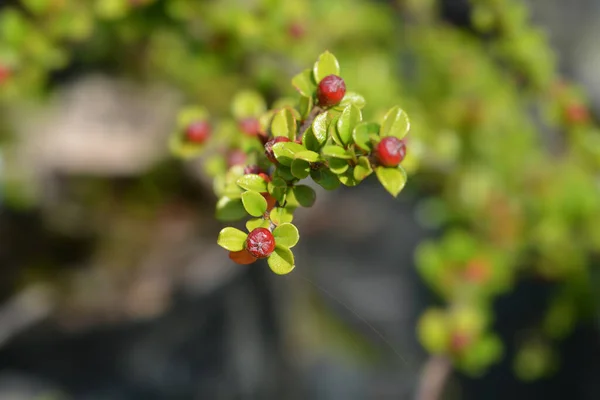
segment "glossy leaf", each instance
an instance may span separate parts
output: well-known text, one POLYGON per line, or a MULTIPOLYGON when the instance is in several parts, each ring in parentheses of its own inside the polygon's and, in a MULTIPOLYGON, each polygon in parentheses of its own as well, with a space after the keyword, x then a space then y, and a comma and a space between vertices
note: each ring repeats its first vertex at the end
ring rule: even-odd
POLYGON ((285 247, 290 248, 294 247, 299 241, 299 233, 297 227, 290 223, 282 223, 273 230, 273 237, 274 235, 276 245, 285 247))
POLYGON ((322 168, 317 170, 312 170, 310 173, 312 179, 318 184, 327 190, 333 190, 339 187, 340 182, 337 176, 327 168, 322 168))
POLYGON ((268 257, 267 262, 271 270, 275 273, 279 275, 283 275, 288 273, 292 271, 295 267, 295 263, 293 254, 290 249, 283 246, 276 246, 274 252, 268 257))
POLYGON ((346 146, 352 142, 352 134, 355 127, 360 123, 362 119, 362 115, 360 109, 356 106, 350 103, 343 111, 337 122, 336 126, 338 135, 343 145, 346 146))
POLYGON ((289 166, 279 165, 275 171, 274 175, 286 181, 291 181, 295 179, 295 178, 291 172, 291 165, 289 166))
POLYGON ((285 223, 289 223, 293 221, 293 209, 286 207, 275 207, 270 213, 270 219, 273 224, 278 225, 285 223))
POLYGON ((259 193, 254 191, 247 191, 242 194, 241 198, 245 209, 251 216, 258 217, 262 216, 266 212, 267 208, 267 202, 265 198, 259 193))
POLYGON ((250 117, 258 117, 266 111, 266 104, 262 96, 258 92, 248 90, 237 93, 232 102, 231 113, 237 120, 250 117))
POLYGON ((328 113, 325 112, 318 115, 314 120, 312 126, 313 133, 318 142, 322 145, 327 141, 328 135, 328 113))
POLYGON ((318 153, 313 151, 307 151, 309 150, 305 151, 302 151, 295 154, 295 159, 298 159, 303 160, 309 162, 316 162, 320 161, 320 157, 318 153))
POLYGON ((313 71, 310 69, 306 69, 292 78, 292 84, 301 95, 307 97, 312 97, 316 89, 316 84, 313 78, 313 71))
POLYGON ((233 199, 228 197, 221 197, 217 203, 216 208, 216 218, 221 221, 227 222, 232 221, 236 221, 246 217, 247 214, 245 210, 242 202, 240 198, 233 199))
POLYGON ((227 250, 235 252, 244 249, 244 245, 247 237, 246 233, 238 229, 231 227, 226 227, 221 230, 218 236, 217 240, 217 244, 227 250))
POLYGON ((279 163, 285 166, 290 166, 295 157, 295 154, 299 152, 306 151, 306 148, 300 144, 293 142, 280 142, 275 144, 272 149, 274 153, 275 157, 279 163))
POLYGON ((299 109, 300 119, 305 119, 309 116, 314 104, 313 97, 301 96, 298 107, 299 109))
POLYGON ((264 178, 256 174, 247 174, 237 179, 237 185, 244 189, 257 192, 262 193, 267 191, 267 183, 264 178))
POLYGON ((295 185, 292 189, 294 196, 297 200, 298 204, 304 207, 311 207, 314 203, 316 199, 316 194, 314 190, 310 187, 305 185, 295 185))
POLYGON ((302 143, 305 148, 312 151, 319 151, 321 147, 321 145, 315 136, 311 125, 304 133, 302 139, 302 143))
POLYGON ((329 75, 338 75, 339 77, 340 72, 339 65, 338 61, 334 55, 328 51, 326 51, 320 55, 317 61, 314 65, 313 70, 314 78, 315 82, 319 83, 323 78, 329 75))
POLYGON ((355 168, 353 167, 352 167, 342 174, 341 173, 338 177, 341 183, 346 186, 351 187, 357 186, 360 182, 360 181, 355 178, 354 175, 355 168))
POLYGON ((410 128, 410 123, 407 115, 400 107, 396 106, 391 109, 388 112, 385 116, 380 130, 380 137, 390 136, 394 136, 400 139, 404 138, 408 132, 410 128))
POLYGON ((338 158, 330 158, 328 162, 329 168, 331 172, 338 175, 342 174, 348 170, 349 166, 349 164, 347 160, 338 158))
POLYGON ((353 92, 346 92, 345 96, 339 104, 340 108, 343 108, 350 104, 352 104, 361 109, 366 105, 366 102, 363 96, 357 93, 353 92))
POLYGON ((376 123, 370 122, 364 122, 359 124, 354 128, 353 133, 353 139, 355 144, 361 149, 367 151, 371 151, 373 148, 373 144, 371 138, 372 135, 378 135, 380 126, 376 123))
POLYGON ((324 156, 328 157, 332 157, 342 159, 351 159, 352 155, 342 147, 334 145, 325 145, 321 150, 321 154, 324 156))
POLYGON ((373 170, 369 161, 368 157, 363 156, 359 158, 358 165, 355 166, 353 173, 353 177, 359 182, 363 180, 371 174, 373 170))
POLYGON ((385 167, 379 166, 381 167, 377 167, 375 171, 378 178, 383 187, 391 194, 395 197, 398 195, 406 183, 407 178, 405 173, 402 167, 392 168, 385 167))
POLYGON ((307 161, 300 159, 294 159, 291 166, 291 171, 292 175, 298 179, 304 179, 308 177, 310 173, 310 165, 307 161))
POLYGON ((291 140, 295 140, 295 138, 297 131, 296 119, 294 117, 291 110, 288 108, 283 108, 275 114, 272 120, 271 125, 271 131, 274 136, 283 136, 288 138, 291 140))

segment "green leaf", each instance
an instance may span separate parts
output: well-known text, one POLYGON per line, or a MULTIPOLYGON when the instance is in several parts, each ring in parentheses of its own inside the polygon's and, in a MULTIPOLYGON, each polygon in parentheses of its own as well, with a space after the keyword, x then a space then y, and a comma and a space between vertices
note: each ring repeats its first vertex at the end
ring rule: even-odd
POLYGON ((225 157, 219 154, 216 154, 207 158, 204 163, 204 169, 207 174, 213 177, 215 177, 219 175, 223 175, 226 171, 228 167, 225 157))
POLYGON ((346 92, 344 97, 338 106, 338 107, 343 108, 350 104, 354 105, 360 109, 364 108, 366 104, 364 97, 357 93, 353 92, 346 92))
POLYGON ((333 190, 339 187, 340 182, 337 176, 332 172, 326 168, 322 168, 317 170, 312 170, 310 173, 313 180, 322 187, 327 190, 333 190))
POLYGON ((269 228, 271 222, 267 219, 259 218, 255 218, 257 219, 251 219, 246 222, 246 229, 250 232, 255 229, 260 227, 265 228, 269 228))
POLYGON ((397 168, 390 168, 381 166, 377 167, 375 171, 378 178, 383 187, 391 194, 395 197, 400 193, 405 184, 407 179, 405 171, 400 166, 397 168))
POLYGON ((316 199, 316 194, 314 190, 310 187, 305 185, 295 185, 292 189, 294 196, 299 204, 304 207, 311 207, 314 203, 316 199))
POLYGON ((359 182, 363 180, 371 174, 373 170, 369 161, 368 157, 363 156, 359 158, 358 165, 355 166, 353 173, 353 177, 359 182))
POLYGON ((274 235, 276 245, 285 247, 290 248, 294 247, 299 241, 299 233, 297 227, 290 223, 282 223, 273 230, 273 237, 274 235))
POLYGON ((301 159, 295 159, 292 163, 291 168, 291 172, 293 176, 299 179, 304 179, 308 177, 310 173, 310 165, 308 162, 301 159))
POLYGON ((278 177, 274 177, 271 182, 268 183, 268 192, 280 203, 284 203, 285 199, 288 188, 286 181, 278 177))
POLYGON ((360 149, 371 152, 373 148, 373 145, 371 139, 371 135, 378 135, 380 126, 376 123, 370 122, 364 122, 359 124, 355 127, 353 131, 353 136, 354 142, 360 149))
POLYGON ((235 119, 241 119, 251 117, 258 117, 266 111, 266 104, 262 96, 258 92, 247 90, 246 91, 242 91, 236 94, 232 102, 231 112, 235 119))
POLYGON ((279 275, 283 275, 288 273, 292 271, 295 267, 295 263, 293 254, 290 249, 283 246, 276 246, 274 252, 268 257, 267 262, 271 270, 275 273, 279 275))
POLYGON ((276 170, 275 171, 274 176, 276 176, 286 181, 291 181, 295 180, 295 178, 291 172, 291 166, 278 165, 276 170))
POLYGON ((344 173, 339 175, 338 177, 341 183, 346 186, 351 187, 357 186, 360 182, 361 181, 356 180, 354 176, 354 172, 355 168, 350 168, 344 173))
POLYGON ((267 208, 267 202, 265 198, 259 193, 254 191, 247 191, 242 194, 241 198, 245 209, 251 216, 258 217, 262 216, 266 212, 267 208))
POLYGON ((309 127, 304 133, 302 139, 302 143, 308 150, 315 151, 319 151, 321 147, 321 145, 315 136, 312 127, 309 127))
POLYGON ((267 191, 267 182, 262 177, 257 174, 248 174, 239 178, 236 183, 242 188, 246 190, 258 192, 263 193, 267 191))
POLYGON ((301 152, 306 151, 306 148, 300 144, 293 142, 279 142, 272 147, 275 157, 279 163, 285 166, 291 166, 292 161, 294 160, 295 154, 301 152))
POLYGON ((314 120, 312 126, 313 134, 317 140, 321 145, 325 143, 328 137, 328 118, 327 120, 328 113, 325 112, 318 115, 314 120))
POLYGON ((356 125, 360 123, 362 119, 362 115, 360 109, 356 106, 351 104, 345 107, 340 117, 337 122, 337 132, 341 141, 344 146, 347 146, 352 140, 352 133, 356 125))
POLYGON ((320 55, 317 61, 314 65, 313 69, 314 79, 317 84, 325 77, 329 75, 339 75, 339 65, 338 61, 334 55, 328 51, 326 51, 320 55))
POLYGON ((410 123, 407 115, 400 107, 396 106, 391 109, 388 112, 385 116, 381 127, 380 134, 381 137, 390 136, 394 136, 400 139, 404 138, 408 132, 410 128, 410 123))
POLYGON ((348 161, 344 159, 334 158, 330 158, 328 162, 329 168, 331 172, 338 175, 342 174, 348 170, 349 166, 349 165, 348 161))
POLYGON ((274 136, 282 136, 287 137, 291 140, 295 140, 295 138, 297 131, 296 119, 294 117, 290 109, 286 108, 283 108, 275 114, 272 120, 271 125, 271 131, 274 136))
POLYGON ((285 223, 289 223, 293 221, 293 208, 285 207, 286 208, 280 207, 276 207, 271 210, 270 215, 270 219, 273 224, 278 225, 285 223))
POLYGON ((309 116, 311 111, 312 111, 314 105, 313 98, 311 97, 301 96, 301 97, 299 101, 299 106, 298 106, 301 119, 305 119, 309 116))
POLYGON ((217 240, 217 244, 225 249, 229 251, 240 251, 244 249, 244 245, 247 237, 247 234, 240 230, 232 227, 226 227, 221 230, 218 236, 217 240))
POLYGON ((309 150, 305 151, 302 151, 295 154, 295 159, 298 159, 303 160, 309 162, 316 162, 320 161, 320 157, 318 153, 313 151, 307 151, 309 150))
POLYGON ((316 84, 313 79, 313 73, 311 69, 306 69, 292 78, 292 84, 300 94, 306 97, 312 97, 316 89, 316 84))
POLYGON ((239 220, 243 218, 247 215, 242 202, 240 198, 233 199, 228 197, 221 197, 218 201, 216 207, 216 217, 218 220, 227 222, 230 221, 235 221, 239 220))
POLYGON ((189 125, 195 122, 202 121, 208 119, 209 115, 208 111, 204 107, 192 106, 188 106, 183 109, 178 113, 176 125, 179 130, 183 130, 189 125))
POLYGON ((351 159, 352 155, 343 148, 339 146, 333 145, 325 145, 321 150, 321 154, 324 156, 328 157, 332 157, 340 159, 351 159))

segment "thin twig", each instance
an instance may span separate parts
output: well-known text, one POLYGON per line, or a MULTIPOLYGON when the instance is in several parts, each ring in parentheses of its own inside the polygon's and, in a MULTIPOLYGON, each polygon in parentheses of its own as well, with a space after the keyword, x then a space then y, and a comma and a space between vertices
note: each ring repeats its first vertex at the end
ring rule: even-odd
POLYGON ((451 368, 451 364, 447 358, 439 356, 431 356, 424 365, 415 399, 418 400, 440 400, 448 378, 450 376, 451 368))

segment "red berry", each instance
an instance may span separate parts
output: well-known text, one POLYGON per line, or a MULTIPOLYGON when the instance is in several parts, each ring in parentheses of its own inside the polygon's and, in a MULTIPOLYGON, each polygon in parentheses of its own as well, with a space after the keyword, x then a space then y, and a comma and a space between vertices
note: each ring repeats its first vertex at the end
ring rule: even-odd
POLYGON ((489 278, 490 272, 490 266, 485 260, 479 259, 474 259, 467 264, 464 274, 465 279, 471 282, 476 283, 484 283, 489 278))
POLYGON ((395 167, 399 165, 405 157, 406 153, 406 147, 404 142, 397 138, 392 136, 388 136, 383 138, 379 143, 376 150, 376 155, 378 159, 380 164, 386 167, 395 167))
POLYGON ((243 250, 229 253, 229 258, 233 261, 239 264, 245 265, 250 264, 256 261, 256 258, 250 254, 247 250, 243 250))
POLYGON ((317 95, 318 101, 320 106, 329 107, 334 106, 340 103, 344 96, 346 91, 345 81, 340 77, 336 75, 328 75, 320 81, 317 91, 317 95))
POLYGON ((266 212, 268 213, 276 206, 277 202, 277 200, 267 192, 268 193, 261 193, 261 194, 265 199, 267 202, 267 210, 266 212))
POLYGON ((297 22, 293 22, 288 28, 288 32, 291 37, 295 39, 299 39, 303 37, 305 34, 305 30, 304 26, 297 22))
POLYGON ((577 104, 573 104, 568 106, 565 112, 566 114, 566 118, 569 123, 575 124, 579 124, 587 122, 589 118, 589 113, 586 107, 582 105, 577 104))
POLYGON ((267 257, 274 251, 275 247, 275 240, 272 234, 269 229, 263 228, 257 228, 252 231, 249 234, 246 241, 246 249, 253 257, 258 258, 263 258, 267 257))
POLYGON ((451 341, 450 345, 451 349, 454 353, 460 353, 463 351, 471 344, 472 340, 471 336, 464 332, 454 332, 451 337, 451 341))
POLYGON ((197 144, 201 144, 205 142, 209 137, 211 133, 211 128, 210 124, 206 121, 198 121, 190 124, 186 129, 185 134, 185 138, 189 141, 197 144))
POLYGON ((270 176, 263 172, 258 173, 258 175, 264 179, 267 183, 271 181, 271 180, 270 176))
POLYGON ((241 165, 246 163, 247 155, 242 150, 238 149, 234 149, 229 152, 227 156, 227 162, 229 167, 236 165, 241 165))
POLYGON ((264 145, 265 149, 265 154, 268 159, 273 163, 277 162, 274 154, 272 149, 275 144, 281 142, 290 142, 290 140, 286 137, 282 136, 278 136, 270 140, 264 145))
POLYGON ((262 130, 258 119, 254 118, 246 118, 239 121, 239 129, 245 134, 249 136, 256 136, 260 134, 262 130))

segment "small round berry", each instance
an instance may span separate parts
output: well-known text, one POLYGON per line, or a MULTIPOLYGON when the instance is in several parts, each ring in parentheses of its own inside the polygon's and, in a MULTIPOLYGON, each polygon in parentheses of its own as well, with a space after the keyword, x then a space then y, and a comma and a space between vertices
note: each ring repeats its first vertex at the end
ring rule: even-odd
POLYGON ((249 136, 256 136, 260 134, 262 130, 258 119, 254 118, 246 118, 239 121, 239 129, 245 134, 249 136))
POLYGON ((328 75, 320 81, 317 91, 317 96, 319 105, 326 107, 334 106, 340 103, 344 96, 346 91, 345 81, 340 77, 336 75, 328 75))
POLYGON ((270 176, 263 172, 258 173, 258 175, 265 180, 266 183, 267 181, 267 183, 271 181, 271 180, 270 176))
POLYGON ((283 142, 290 142, 289 138, 282 136, 278 136, 270 140, 264 145, 265 149, 265 154, 268 159, 273 163, 277 162, 272 148, 276 143, 283 142))
POLYGON ((275 240, 272 234, 269 229, 263 228, 257 228, 250 232, 246 240, 246 249, 253 257, 258 258, 263 258, 267 257, 274 251, 275 247, 275 240))
POLYGON ((291 37, 295 39, 299 39, 303 37, 305 35, 306 31, 303 25, 298 22, 294 22, 290 24, 288 28, 288 32, 291 37))
POLYGON ((581 124, 587 122, 589 118, 589 114, 588 110, 585 106, 578 104, 572 104, 567 107, 565 111, 567 121, 572 124, 581 124))
POLYGON ((227 156, 227 162, 229 167, 237 165, 242 165, 246 163, 247 157, 246 153, 239 149, 233 149, 235 150, 230 151, 227 156))
POLYGON ((209 137, 211 133, 211 128, 210 124, 206 121, 198 121, 192 123, 186 128, 185 132, 185 136, 186 140, 193 143, 200 144, 204 143, 209 137))
POLYGON ((377 146, 376 151, 376 155, 378 160, 380 164, 386 167, 395 167, 399 165, 405 157, 406 153, 406 148, 405 143, 401 140, 397 138, 392 136, 382 138, 377 146))
POLYGON ((0 66, 0 84, 4 83, 6 80, 7 82, 11 75, 11 70, 3 66, 0 66))
POLYGON ((229 257, 230 259, 238 264, 245 265, 250 264, 256 261, 257 259, 253 256, 245 249, 243 249, 243 250, 235 252, 231 252, 229 253, 229 257))
POLYGON ((264 173, 264 172, 258 165, 250 164, 252 165, 247 165, 244 169, 243 173, 246 175, 247 174, 257 174, 264 173))

